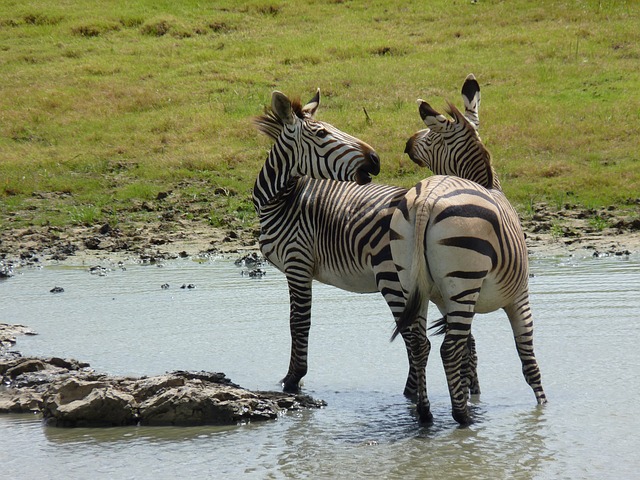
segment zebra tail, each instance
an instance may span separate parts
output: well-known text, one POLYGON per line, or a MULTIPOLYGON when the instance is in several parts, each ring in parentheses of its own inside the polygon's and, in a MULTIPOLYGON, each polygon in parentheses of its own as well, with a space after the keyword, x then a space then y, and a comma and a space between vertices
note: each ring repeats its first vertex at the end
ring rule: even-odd
POLYGON ((446 321, 446 316, 443 316, 443 317, 437 320, 432 322, 431 327, 430 325, 429 330, 436 330, 432 333, 435 335, 442 335, 446 333, 447 322, 446 321))
MULTIPOLYGON (((398 335, 402 333, 414 323, 419 315, 422 311, 425 300, 425 295, 429 290, 428 281, 428 272, 427 261, 425 253, 424 242, 429 222, 432 205, 428 195, 426 198, 418 198, 416 202, 421 204, 416 208, 416 214, 414 226, 414 243, 410 293, 402 313, 396 322, 396 326, 391 337, 392 342, 398 335)), ((426 300, 428 303, 428 295, 426 300)))

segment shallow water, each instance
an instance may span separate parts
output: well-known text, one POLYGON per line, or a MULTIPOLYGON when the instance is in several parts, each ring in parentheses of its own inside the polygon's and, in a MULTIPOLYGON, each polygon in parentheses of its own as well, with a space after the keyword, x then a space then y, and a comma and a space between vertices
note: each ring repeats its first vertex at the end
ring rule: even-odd
MULTIPOLYGON (((325 409, 287 414, 276 421, 229 427, 167 428, 58 429, 45 426, 31 415, 0 415, 0 475, 9 478, 323 478, 524 478, 634 478, 640 469, 637 400, 640 396, 640 256, 620 258, 533 258, 531 286, 536 348, 549 404, 540 408, 523 378, 505 314, 495 313, 477 317, 473 329, 477 340, 482 394, 472 405, 475 425, 460 429, 450 416, 450 406, 442 364, 437 354, 441 340, 435 337, 428 370, 429 392, 435 419, 434 427, 419 428, 409 402, 401 395, 408 366, 402 342, 389 343, 393 320, 380 295, 356 295, 316 283, 310 344, 310 371, 305 380, 305 392, 329 402, 325 409)), ((40 333, 34 337, 20 337, 16 348, 26 355, 73 357, 90 363, 94 369, 114 374, 151 375, 179 369, 221 371, 235 382, 250 389, 276 389, 289 361, 288 300, 285 278, 271 267, 263 279, 249 279, 229 259, 185 260, 167 262, 164 266, 127 264, 126 271, 113 264, 105 276, 91 275, 85 267, 53 266, 22 270, 12 279, 0 282, 0 322, 25 324, 40 333), (55 285, 66 289, 62 294, 48 293, 55 285), (181 284, 195 284, 195 289, 180 289, 181 284)))

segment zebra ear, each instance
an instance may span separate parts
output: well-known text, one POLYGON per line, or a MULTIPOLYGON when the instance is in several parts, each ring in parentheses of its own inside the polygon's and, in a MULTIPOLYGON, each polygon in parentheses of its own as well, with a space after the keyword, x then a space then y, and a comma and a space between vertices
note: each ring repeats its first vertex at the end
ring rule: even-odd
POLYGON ((310 117, 314 117, 315 114, 319 106, 320 102, 320 89, 318 88, 316 93, 314 97, 302 108, 303 115, 310 117))
POLYGON ((467 117, 467 116, 462 114, 451 102, 447 101, 448 108, 445 111, 453 118, 453 122, 457 124, 471 124, 475 128, 474 124, 467 117))
POLYGON ((272 95, 272 103, 271 107, 276 116, 285 124, 292 125, 295 121, 295 116, 293 111, 291 102, 287 96, 281 92, 275 90, 272 95))
POLYGON ((465 109, 465 116, 470 123, 477 129, 479 128, 479 109, 481 97, 480 91, 480 87, 474 75, 470 73, 466 78, 461 91, 465 109))
POLYGON ((425 124, 435 132, 441 132, 445 130, 449 123, 449 121, 446 117, 435 110, 425 101, 421 99, 418 99, 419 109, 419 113, 425 124))

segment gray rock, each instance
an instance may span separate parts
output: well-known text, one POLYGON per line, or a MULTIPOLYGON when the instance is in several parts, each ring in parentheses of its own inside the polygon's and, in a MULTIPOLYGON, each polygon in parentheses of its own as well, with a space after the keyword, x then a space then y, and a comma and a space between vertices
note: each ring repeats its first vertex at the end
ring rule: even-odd
MULTIPOLYGON (((320 408, 326 404, 303 395, 293 395, 280 392, 252 392, 233 383, 223 373, 178 371, 157 376, 137 378, 113 376, 97 373, 86 363, 60 358, 24 358, 17 352, 10 352, 0 349, 0 413, 40 412, 48 425, 63 427, 95 427, 133 425, 169 425, 182 426, 205 425, 229 425, 274 419, 287 410, 299 410, 305 408, 320 408)), ((0 323, 0 336, 4 330, 5 345, 12 345, 16 341, 11 335, 28 332, 25 327, 2 329, 0 323)))
POLYGON ((128 394, 105 382, 85 381, 72 378, 54 385, 43 395, 42 410, 43 415, 48 425, 70 427, 122 426, 137 423, 137 416, 135 408, 135 401, 132 395, 128 394))

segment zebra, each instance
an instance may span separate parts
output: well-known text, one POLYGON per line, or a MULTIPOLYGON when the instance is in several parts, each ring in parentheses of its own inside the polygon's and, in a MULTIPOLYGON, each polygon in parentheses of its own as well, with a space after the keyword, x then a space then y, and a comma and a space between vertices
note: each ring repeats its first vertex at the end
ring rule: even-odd
MULTIPOLYGON (((259 242, 262 254, 286 276, 290 295, 291 354, 289 368, 282 382, 284 391, 298 391, 300 381, 307 371, 307 352, 311 315, 312 279, 349 291, 360 293, 380 292, 397 320, 404 307, 404 297, 390 252, 389 226, 393 212, 408 190, 404 188, 370 183, 369 173, 378 174, 380 162, 371 147, 314 118, 320 102, 320 90, 304 107, 298 102, 292 102, 281 92, 273 92, 271 110, 254 119, 254 125, 275 142, 254 186, 253 199, 261 227, 259 242), (369 171, 361 169, 354 178, 344 174, 350 158, 358 159, 363 155, 372 159, 369 171)), ((409 363, 409 370, 404 390, 405 396, 412 397, 417 393, 417 373, 410 356, 412 331, 403 332, 409 363)), ((471 369, 470 375, 475 376, 475 370, 471 369)))
MULTIPOLYGON (((285 274, 289 291, 291 348, 289 368, 281 383, 285 392, 296 392, 308 368, 307 355, 311 315, 312 279, 349 291, 360 293, 381 292, 395 317, 404 309, 404 298, 391 257, 389 243, 389 226, 392 212, 408 190, 403 188, 371 183, 371 175, 379 174, 380 162, 375 150, 365 143, 314 117, 320 103, 319 88, 312 100, 303 106, 280 92, 273 92, 270 109, 253 120, 257 129, 275 141, 253 187, 253 200, 260 224, 259 245, 264 258, 285 274)), ((418 375, 411 364, 405 390, 406 395, 415 394, 418 375)), ((403 334, 409 356, 411 331, 403 334)))
MULTIPOLYGON (((488 188, 501 189, 498 178, 491 164, 490 157, 476 151, 466 149, 469 144, 467 138, 475 135, 473 130, 467 130, 470 125, 477 131, 480 125, 479 116, 479 111, 481 96, 480 86, 473 74, 468 74, 461 89, 461 95, 464 107, 464 117, 468 122, 463 122, 462 117, 458 119, 459 124, 465 127, 458 132, 459 138, 453 141, 445 141, 444 137, 436 130, 429 128, 419 131, 409 138, 406 144, 404 153, 408 155, 414 163, 429 170, 437 175, 451 175, 471 180, 488 188)), ((477 375, 477 357, 474 336, 469 332, 468 343, 468 362, 465 366, 464 378, 471 395, 479 395, 481 392, 477 375)), ((437 112, 424 100, 418 98, 419 110, 422 116, 437 116, 437 112)), ((443 316, 439 321, 434 322, 431 328, 438 329, 437 333, 444 333, 444 311, 443 316)), ((461 117, 460 113, 454 106, 450 106, 455 115, 461 117)), ((420 317, 421 322, 427 321, 420 317)))
MULTIPOLYGON (((452 404, 452 417, 463 426, 471 423, 467 402, 469 391, 468 370, 474 367, 469 360, 471 322, 475 314, 504 309, 510 321, 525 379, 532 389, 539 405, 547 402, 533 348, 533 324, 528 293, 528 256, 523 232, 517 214, 502 192, 496 175, 491 166, 491 157, 477 133, 478 119, 463 115, 449 102, 447 111, 453 120, 448 119, 422 100, 418 111, 433 135, 438 134, 446 157, 453 152, 466 152, 463 156, 474 158, 475 164, 485 168, 468 167, 467 172, 480 172, 481 182, 449 175, 435 175, 420 182, 407 193, 394 211, 391 222, 391 251, 406 300, 405 308, 398 320, 392 338, 408 330, 413 332, 410 351, 411 361, 418 374, 417 410, 420 421, 427 423, 433 421, 426 386, 426 365, 430 351, 430 344, 421 318, 426 318, 428 302, 433 301, 443 313, 445 337, 440 349, 452 404)), ((430 164, 423 152, 431 150, 423 144, 429 136, 423 132, 412 136, 407 145, 407 152, 414 162, 426 166, 443 165, 442 161, 430 164)), ((479 91, 466 99, 470 104, 479 103, 479 91)))

